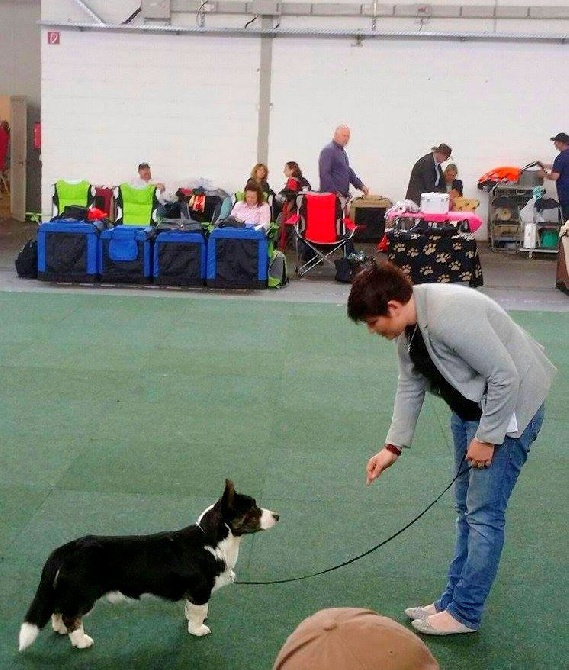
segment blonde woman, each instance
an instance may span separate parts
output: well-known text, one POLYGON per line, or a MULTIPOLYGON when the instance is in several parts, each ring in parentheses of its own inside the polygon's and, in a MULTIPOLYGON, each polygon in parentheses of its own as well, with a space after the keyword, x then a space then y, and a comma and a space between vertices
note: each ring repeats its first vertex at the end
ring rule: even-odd
POLYGON ((269 171, 266 165, 262 163, 257 163, 252 169, 247 183, 253 183, 259 186, 262 192, 268 196, 273 193, 267 180, 269 171))

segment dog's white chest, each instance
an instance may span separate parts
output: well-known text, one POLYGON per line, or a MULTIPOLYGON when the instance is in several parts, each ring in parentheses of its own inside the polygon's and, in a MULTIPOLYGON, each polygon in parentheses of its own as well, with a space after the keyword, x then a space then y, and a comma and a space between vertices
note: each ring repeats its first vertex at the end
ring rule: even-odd
POLYGON ((240 543, 240 538, 230 534, 227 538, 219 543, 215 548, 210 546, 206 547, 217 559, 222 560, 225 564, 226 569, 219 575, 215 578, 214 591, 225 585, 233 582, 235 578, 234 568, 236 564, 238 556, 240 543))

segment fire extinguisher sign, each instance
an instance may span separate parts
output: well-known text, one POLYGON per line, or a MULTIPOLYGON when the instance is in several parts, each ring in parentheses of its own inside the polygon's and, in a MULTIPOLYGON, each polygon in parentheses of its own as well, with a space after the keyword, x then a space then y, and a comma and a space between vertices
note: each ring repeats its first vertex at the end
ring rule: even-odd
POLYGON ((49 45, 60 45, 60 32, 58 31, 48 31, 47 34, 47 41, 49 45))

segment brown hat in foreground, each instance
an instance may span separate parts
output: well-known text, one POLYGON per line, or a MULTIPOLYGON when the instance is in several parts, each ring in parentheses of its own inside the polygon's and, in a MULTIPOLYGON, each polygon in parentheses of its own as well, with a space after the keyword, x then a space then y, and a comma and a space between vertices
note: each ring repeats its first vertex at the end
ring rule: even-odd
POLYGON ((320 611, 304 620, 286 640, 276 659, 273 670, 357 670, 439 670, 439 664, 419 637, 400 624, 371 610, 360 608, 329 608, 320 611))
POLYGON ((451 156, 452 152, 452 149, 448 144, 442 143, 435 147, 432 147, 431 151, 436 152, 438 152, 446 156, 447 158, 451 156))

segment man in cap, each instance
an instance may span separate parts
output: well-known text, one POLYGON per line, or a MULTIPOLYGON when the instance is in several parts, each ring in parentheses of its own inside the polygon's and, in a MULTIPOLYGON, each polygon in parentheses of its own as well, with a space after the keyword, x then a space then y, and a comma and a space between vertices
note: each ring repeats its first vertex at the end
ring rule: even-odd
POLYGON ((540 174, 543 178, 551 180, 556 182, 556 186, 558 198, 562 211, 563 221, 569 220, 569 135, 564 132, 559 132, 555 136, 550 138, 554 143, 555 147, 559 152, 552 165, 540 163, 543 169, 540 174))
POLYGON ((375 670, 439 670, 439 665, 425 644, 413 633, 395 621, 367 609, 343 607, 323 609, 302 621, 284 643, 273 666, 273 670, 375 670))
POLYGON ((420 158, 413 166, 405 198, 413 201, 420 206, 421 198, 421 193, 430 193, 434 192, 441 193, 446 193, 446 184, 442 170, 441 164, 450 158, 452 150, 448 144, 442 143, 435 147, 432 147, 431 152, 420 158))
POLYGON ((137 188, 141 188, 151 184, 157 187, 158 192, 162 194, 165 190, 165 185, 162 183, 153 181, 151 171, 150 165, 145 162, 138 164, 138 178, 134 179, 131 183, 131 185, 137 188))

